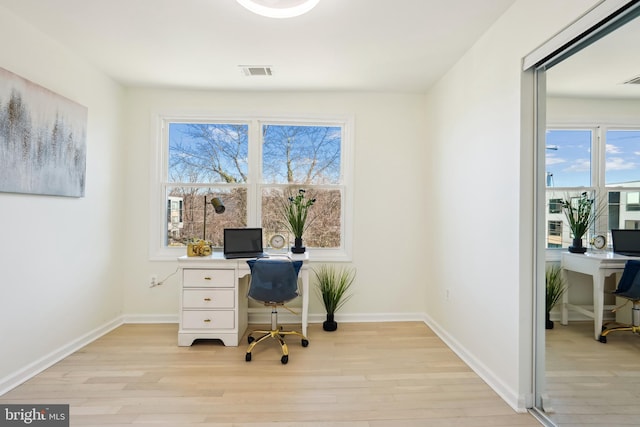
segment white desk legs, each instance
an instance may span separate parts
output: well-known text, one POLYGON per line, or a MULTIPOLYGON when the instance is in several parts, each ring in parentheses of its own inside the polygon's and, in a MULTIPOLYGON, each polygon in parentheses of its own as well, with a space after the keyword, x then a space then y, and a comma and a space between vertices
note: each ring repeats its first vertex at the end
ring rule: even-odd
POLYGON ((593 311, 584 308, 580 306, 569 303, 569 293, 570 287, 567 279, 565 270, 562 271, 567 288, 562 297, 561 318, 561 325, 568 325, 568 314, 569 308, 584 315, 594 319, 594 339, 598 340, 600 334, 602 329, 603 321, 604 299, 604 285, 606 274, 601 268, 590 273, 592 275, 593 303, 593 311))
POLYGON ((594 339, 598 340, 602 331, 603 319, 604 316, 603 311, 613 307, 604 305, 604 297, 605 279, 614 274, 623 271, 625 263, 628 257, 618 255, 610 253, 594 253, 580 254, 562 253, 562 272, 567 288, 562 298, 562 316, 561 323, 564 325, 568 324, 568 310, 574 310, 594 320, 594 339), (593 307, 577 305, 569 303, 569 293, 572 285, 567 273, 570 271, 592 276, 593 307))
POLYGON ((301 270, 302 282, 303 286, 302 305, 302 334, 307 338, 308 315, 309 297, 309 272, 308 268, 304 268, 301 270))
POLYGON ((594 339, 598 340, 602 330, 603 321, 604 299, 604 288, 605 276, 601 268, 597 273, 593 275, 593 290, 594 312, 594 339))

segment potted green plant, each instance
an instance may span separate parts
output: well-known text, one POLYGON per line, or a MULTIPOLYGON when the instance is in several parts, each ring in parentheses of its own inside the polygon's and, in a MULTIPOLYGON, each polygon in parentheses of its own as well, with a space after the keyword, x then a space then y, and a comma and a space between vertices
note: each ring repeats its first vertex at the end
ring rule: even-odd
POLYGON ((560 202, 569 226, 573 240, 572 245, 568 247, 569 252, 576 253, 585 253, 587 248, 582 245, 582 238, 592 226, 596 220, 606 207, 606 203, 601 203, 596 207, 594 199, 588 197, 587 192, 583 192, 578 196, 568 196, 560 202))
POLYGON ((324 331, 334 331, 338 328, 334 316, 336 311, 340 308, 351 298, 352 294, 346 295, 355 280, 356 273, 353 268, 345 267, 338 268, 331 265, 322 265, 313 271, 316 278, 317 290, 323 302, 327 315, 326 321, 322 323, 324 331))
POLYGON ((552 265, 547 267, 545 272, 546 286, 546 293, 545 308, 546 312, 545 321, 545 329, 553 329, 554 325, 553 321, 550 320, 550 311, 555 306, 562 296, 566 289, 563 277, 562 276, 560 267, 557 265, 552 265))
POLYGON ((299 189, 296 195, 289 195, 283 203, 282 208, 282 215, 285 222, 285 227, 294 235, 294 245, 291 249, 292 253, 305 253, 305 248, 302 239, 303 234, 307 229, 312 221, 309 215, 309 211, 316 201, 316 198, 307 198, 306 189, 299 189))

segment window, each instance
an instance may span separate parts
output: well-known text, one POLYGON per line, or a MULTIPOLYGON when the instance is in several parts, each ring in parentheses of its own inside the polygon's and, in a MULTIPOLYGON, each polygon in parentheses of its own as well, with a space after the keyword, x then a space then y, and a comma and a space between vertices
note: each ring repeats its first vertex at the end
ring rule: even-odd
POLYGON ((640 211, 640 192, 629 192, 625 194, 627 199, 626 206, 626 210, 629 211, 640 211))
POLYGON ((595 210, 602 212, 592 230, 586 237, 586 244, 594 234, 603 234, 614 228, 633 228, 640 223, 640 129, 623 129, 596 125, 592 127, 578 128, 548 128, 546 138, 546 197, 548 205, 547 217, 548 229, 547 248, 570 246, 572 237, 569 233, 569 227, 558 227, 557 221, 567 224, 562 209, 558 209, 558 201, 586 191, 601 207, 595 210), (558 233, 560 229, 560 246, 557 245, 558 233))
POLYGON ((562 199, 555 198, 557 199, 550 199, 549 202, 549 206, 548 213, 553 214, 562 213, 562 199))
POLYGON ((547 131, 546 148, 546 165, 547 187, 587 187, 591 185, 591 158, 593 138, 593 131, 589 129, 552 129, 547 131))
POLYGON ((212 242, 214 247, 223 247, 223 228, 238 227, 263 227, 265 247, 274 233, 283 233, 290 242, 294 238, 288 234, 279 214, 282 203, 287 203, 287 197, 302 188, 316 201, 310 213, 309 227, 304 234, 304 243, 315 260, 343 260, 349 258, 351 205, 351 120, 344 119, 299 120, 295 119, 243 118, 218 120, 214 118, 159 117, 157 142, 154 147, 157 161, 154 169, 158 199, 152 202, 152 213, 161 203, 167 210, 164 222, 152 224, 152 259, 173 258, 184 254, 186 241, 192 238, 203 238, 212 242), (210 202, 218 197, 226 207, 224 213, 218 215, 210 202))
POLYGON ((640 186, 640 129, 634 130, 607 129, 605 134, 606 138, 605 153, 605 184, 608 186, 640 186))
POLYGON ((547 242, 549 248, 555 248, 562 247, 562 221, 557 221, 548 221, 548 233, 547 242))

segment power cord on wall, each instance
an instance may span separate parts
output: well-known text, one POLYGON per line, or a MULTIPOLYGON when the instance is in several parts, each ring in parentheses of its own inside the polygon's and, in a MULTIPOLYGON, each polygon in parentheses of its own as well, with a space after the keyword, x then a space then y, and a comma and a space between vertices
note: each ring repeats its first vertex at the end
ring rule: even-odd
POLYGON ((157 281, 155 281, 150 285, 150 289, 151 288, 164 284, 166 280, 167 280, 178 272, 179 268, 178 266, 175 271, 167 276, 161 280, 157 281))

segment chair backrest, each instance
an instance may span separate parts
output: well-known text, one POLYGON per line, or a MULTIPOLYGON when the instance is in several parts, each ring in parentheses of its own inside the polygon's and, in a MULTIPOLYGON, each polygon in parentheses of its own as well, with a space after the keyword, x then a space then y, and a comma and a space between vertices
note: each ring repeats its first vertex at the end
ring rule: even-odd
POLYGON ((298 274, 302 266, 302 261, 293 261, 287 258, 279 259, 261 258, 247 261, 251 271, 251 275, 248 296, 253 299, 261 302, 270 303, 284 303, 293 299, 299 295, 298 290, 298 274))
POLYGON ((628 260, 625 265, 622 276, 614 293, 621 296, 631 299, 640 299, 640 260, 628 260))

